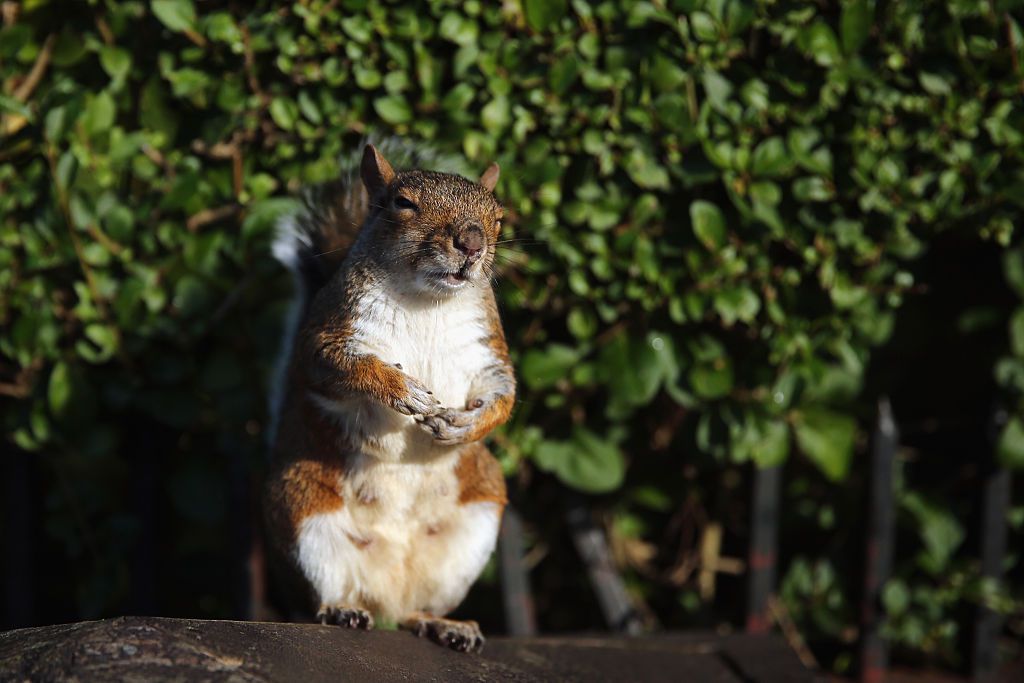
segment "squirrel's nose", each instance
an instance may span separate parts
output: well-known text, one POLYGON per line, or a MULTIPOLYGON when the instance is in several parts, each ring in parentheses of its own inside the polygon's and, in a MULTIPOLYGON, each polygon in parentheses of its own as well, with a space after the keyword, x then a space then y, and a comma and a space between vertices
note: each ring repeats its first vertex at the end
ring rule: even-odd
POLYGON ((466 256, 471 263, 479 259, 482 253, 485 241, 482 229, 476 225, 467 227, 457 234, 454 240, 455 247, 466 256))

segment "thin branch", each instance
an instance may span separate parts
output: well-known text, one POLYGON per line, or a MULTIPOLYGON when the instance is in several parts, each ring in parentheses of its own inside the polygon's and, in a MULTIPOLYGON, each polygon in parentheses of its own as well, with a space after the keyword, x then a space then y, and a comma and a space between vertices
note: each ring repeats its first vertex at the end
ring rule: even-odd
POLYGON ((269 106, 270 98, 263 90, 257 76, 256 71, 255 58, 251 43, 251 35, 248 27, 245 23, 241 23, 241 31, 243 40, 244 56, 244 67, 250 89, 257 95, 263 107, 269 106))
POLYGON ((777 597, 773 596, 768 599, 768 608, 773 618, 780 627, 788 643, 797 655, 803 665, 812 670, 816 670, 820 667, 813 654, 806 644, 798 629, 789 614, 784 604, 777 597))
POLYGON ((238 204, 232 203, 220 207, 209 209, 205 209, 195 214, 189 218, 186 224, 187 228, 190 232, 195 232, 207 225, 233 217, 241 211, 242 207, 238 204))
POLYGON ((50 34, 45 41, 29 73, 13 93, 13 98, 22 103, 26 102, 45 75, 51 59, 56 39, 56 34, 50 34))
POLYGON ((106 321, 110 320, 105 299, 101 297, 99 289, 92 270, 85 258, 83 248, 76 232, 75 226, 69 206, 68 197, 58 181, 57 164, 54 151, 51 147, 47 152, 47 158, 57 197, 57 202, 68 229, 69 235, 81 270, 85 278, 86 284, 93 299, 102 316, 106 321))

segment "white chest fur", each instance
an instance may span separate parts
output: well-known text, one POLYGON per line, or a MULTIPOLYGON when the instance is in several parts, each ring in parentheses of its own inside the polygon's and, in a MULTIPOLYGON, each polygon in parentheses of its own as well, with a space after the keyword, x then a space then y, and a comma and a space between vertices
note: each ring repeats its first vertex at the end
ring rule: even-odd
POLYGON ((354 351, 374 354, 386 362, 400 364, 406 372, 427 386, 445 406, 464 407, 472 379, 494 360, 484 341, 487 332, 480 290, 474 287, 468 288, 438 302, 414 296, 405 299, 383 290, 369 294, 360 299, 351 342, 354 351))
MULTIPOLYGON (((497 361, 486 341, 488 333, 481 289, 471 286, 451 297, 440 300, 429 300, 417 295, 408 297, 385 290, 373 291, 362 296, 356 303, 355 321, 347 350, 354 354, 372 354, 386 363, 400 365, 403 371, 430 389, 445 408, 464 408, 473 390, 473 380, 497 361)), ((394 462, 430 459, 451 451, 452 447, 440 447, 410 418, 368 399, 357 397, 339 401, 332 401, 316 396, 317 402, 344 425, 348 434, 361 444, 360 450, 386 462, 394 462)))

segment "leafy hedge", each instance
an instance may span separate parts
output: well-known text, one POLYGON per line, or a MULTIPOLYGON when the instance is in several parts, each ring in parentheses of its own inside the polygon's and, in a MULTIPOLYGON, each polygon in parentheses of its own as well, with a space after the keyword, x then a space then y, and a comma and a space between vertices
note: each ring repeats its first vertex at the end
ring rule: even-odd
MULTIPOLYGON (((692 623, 701 599, 686 572, 664 578, 672 559, 661 534, 688 505, 742 539, 744 494, 737 484, 738 465, 791 462, 787 507, 801 512, 784 534, 808 527, 825 536, 855 527, 860 513, 848 476, 858 476, 873 401, 887 386, 864 389, 873 349, 889 341, 903 303, 934 283, 916 281, 915 264, 944 233, 992 246, 1004 255, 1006 288, 1024 298, 1024 253, 1015 230, 1024 200, 1024 41, 1016 1, 802 3, 671 0, 661 2, 547 0, 393 3, 374 0, 308 0, 291 5, 180 1, 63 3, 34 0, 8 12, 0 36, 2 139, 0 150, 0 347, 5 429, 20 449, 40 452, 56 486, 46 500, 48 533, 65 546, 76 580, 60 594, 88 615, 118 611, 133 589, 128 555, 143 541, 135 498, 142 462, 166 506, 160 558, 181 574, 164 603, 220 615, 230 608, 196 560, 223 564, 223 537, 236 502, 223 481, 260 467, 266 377, 274 354, 288 283, 267 253, 275 218, 292 209, 297 188, 335 176, 338 161, 369 132, 407 136, 463 155, 474 170, 496 159, 505 170, 498 191, 514 218, 499 287, 523 393, 519 409, 494 442, 509 475, 516 476, 550 577, 570 561, 546 544, 559 525, 534 506, 566 487, 601 495, 619 559, 654 615, 669 627, 692 623)), ((907 526, 927 559, 908 558, 888 595, 896 640, 911 652, 956 659, 954 612, 962 599, 980 599, 968 565, 954 587, 946 580, 964 538, 964 524, 927 489, 900 493, 907 526), (937 591, 952 597, 935 610, 937 591)), ((840 553, 796 542, 782 590, 792 616, 815 643, 839 644, 838 669, 848 660, 852 580, 840 553)), ((985 318, 1001 332, 1002 359, 989 362, 1012 415, 998 442, 1005 463, 1024 466, 1024 305, 985 318)), ((984 593, 1019 611, 1006 589, 984 593)))

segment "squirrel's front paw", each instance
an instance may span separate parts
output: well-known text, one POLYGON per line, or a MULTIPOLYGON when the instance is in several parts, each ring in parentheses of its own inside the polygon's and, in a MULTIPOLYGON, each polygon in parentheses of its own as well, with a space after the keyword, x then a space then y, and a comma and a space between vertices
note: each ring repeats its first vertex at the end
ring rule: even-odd
POLYGON ((318 611, 317 618, 324 625, 331 624, 353 629, 368 630, 374 628, 374 621, 372 615, 367 611, 360 608, 322 605, 318 611))
POLYGON ((417 421, 423 429, 432 435, 436 443, 443 445, 453 445, 470 442, 478 411, 469 410, 443 409, 434 415, 418 417, 417 421))
POLYGON ((405 415, 434 415, 442 408, 438 399, 424 385, 414 378, 408 375, 404 375, 406 394, 394 400, 392 408, 405 415))

